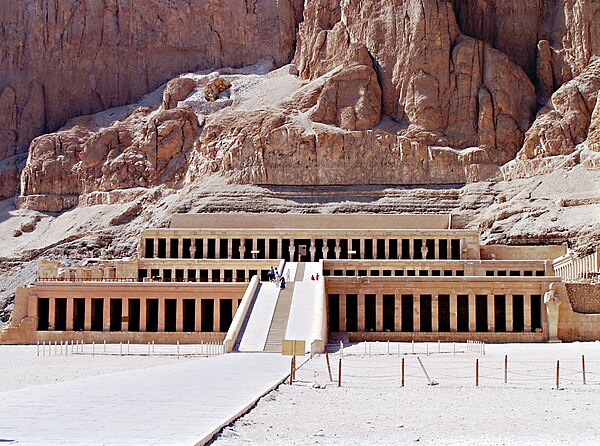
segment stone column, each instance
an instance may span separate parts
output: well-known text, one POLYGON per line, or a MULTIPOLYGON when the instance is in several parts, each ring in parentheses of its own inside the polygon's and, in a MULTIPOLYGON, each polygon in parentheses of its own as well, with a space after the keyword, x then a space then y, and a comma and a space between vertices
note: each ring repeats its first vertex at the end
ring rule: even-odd
POLYGON ((487 305, 488 327, 488 332, 495 332, 495 310, 494 295, 492 294, 488 294, 487 297, 487 305))
POLYGON ((340 239, 336 239, 336 243, 335 252, 336 259, 340 259, 341 250, 340 243, 340 239))
POLYGON ((146 298, 142 297, 140 297, 140 332, 146 332, 147 330, 147 302, 146 298))
POLYGON ((220 299, 214 299, 213 327, 213 331, 216 332, 220 332, 220 299))
POLYGON ((109 298, 104 298, 103 301, 103 331, 110 331, 110 307, 111 299, 109 298))
POLYGON ((455 294, 450 294, 449 300, 450 310, 450 331, 453 332, 457 332, 457 295, 455 294))
POLYGON ((389 258, 389 248, 390 240, 389 238, 385 238, 384 240, 385 246, 385 259, 388 260, 389 258))
POLYGON ((439 238, 436 237, 434 240, 434 253, 433 258, 435 259, 439 259, 440 257, 439 252, 440 254, 439 245, 439 238))
POLYGON ((153 258, 157 258, 158 256, 158 238, 154 238, 153 247, 153 258))
POLYGON ((339 326, 340 332, 346 332, 347 329, 346 324, 346 295, 344 294, 340 294, 339 311, 339 326))
POLYGON ((420 324, 420 295, 414 293, 413 298, 413 332, 419 332, 421 331, 420 324))
POLYGON ((245 244, 245 239, 241 237, 240 242, 239 252, 240 254, 240 259, 244 259, 245 255, 245 249, 246 251, 245 244))
POLYGON ((280 259, 282 259, 284 256, 282 238, 278 238, 277 241, 277 252, 280 259))
POLYGON ((84 320, 84 329, 85 331, 89 331, 91 330, 92 308, 92 299, 90 298, 85 298, 84 320))
POLYGON ((526 332, 530 332, 532 331, 531 316, 531 295, 527 294, 523 296, 524 310, 523 309, 524 317, 524 331, 526 332))
POLYGON ((358 296, 358 301, 357 305, 358 309, 358 331, 360 332, 364 332, 365 330, 365 294, 363 293, 359 293, 358 296))
POLYGON ((128 298, 122 298, 122 303, 121 324, 121 331, 129 331, 129 311, 128 298))
POLYGON ((396 292, 395 295, 395 331, 398 332, 402 331, 401 320, 402 322, 402 311, 401 298, 401 294, 400 294, 396 292))
POLYGON ((359 241, 359 249, 360 251, 358 257, 360 259, 365 259, 365 240, 364 238, 360 238, 359 241))
POLYGON ((506 295, 506 311, 505 309, 506 317, 506 331, 509 332, 513 332, 514 328, 513 321, 513 296, 511 295, 506 295))
POLYGON ((183 257, 183 238, 178 238, 178 259, 182 259, 183 257))
POLYGON ((310 240, 310 245, 309 249, 310 253, 311 262, 315 262, 315 255, 316 253, 315 240, 313 239, 310 240))
POLYGON ((67 331, 71 331, 73 330, 74 318, 74 299, 72 298, 67 298, 66 315, 66 329, 67 331))
POLYGON ((190 258, 193 259, 195 258, 196 248, 196 238, 192 236, 190 244, 190 258))
POLYGON ((323 239, 322 257, 324 260, 327 259, 327 255, 329 251, 329 248, 327 243, 328 241, 327 239, 323 239))
POLYGON ((202 305, 201 304, 202 300, 198 298, 199 299, 195 299, 195 331, 200 333, 201 329, 201 318, 202 314, 201 313, 202 309, 202 305))
POLYGON ((376 296, 376 331, 379 332, 383 332, 383 296, 381 293, 377 293, 376 296))
POLYGON ((179 298, 176 301, 176 331, 178 332, 182 332, 183 330, 183 299, 179 298))
POLYGON ((432 332, 438 332, 439 330, 439 299, 437 294, 433 294, 435 295, 432 295, 432 299, 431 303, 432 307, 431 311, 432 315, 432 332))
POLYGON ((219 237, 215 237, 215 257, 216 259, 220 259, 221 258, 220 247, 221 249, 220 239, 219 237))
POLYGON ((550 289, 544 295, 544 302, 547 316, 548 330, 548 338, 549 342, 560 342, 558 335, 559 309, 562 302, 555 288, 555 284, 551 282, 550 289))
POLYGON ((374 236, 372 239, 372 255, 373 259, 378 259, 378 241, 377 237, 374 236))
POLYGON ((232 259, 233 257, 233 239, 231 238, 227 238, 227 257, 228 259, 232 259))
POLYGON ((289 255, 290 259, 293 263, 294 260, 294 256, 295 252, 296 249, 294 244, 290 240, 289 255))
POLYGON ((451 260, 452 258, 452 239, 447 239, 447 259, 451 260))
POLYGON ((409 240, 409 257, 410 259, 414 259, 414 240, 415 239, 411 238, 409 240))
POLYGON ((469 294, 468 299, 468 303, 469 309, 468 307, 469 319, 469 332, 475 332, 476 330, 476 296, 473 294, 469 294))
POLYGON ((201 240, 203 240, 202 247, 202 257, 203 259, 207 259, 208 255, 208 238, 205 237, 201 240))
POLYGON ((164 332, 165 330, 165 299, 163 298, 159 298, 158 301, 158 332, 164 332))
POLYGON ((53 330, 55 329, 56 319, 56 299, 54 298, 49 298, 49 311, 48 320, 49 330, 53 330))

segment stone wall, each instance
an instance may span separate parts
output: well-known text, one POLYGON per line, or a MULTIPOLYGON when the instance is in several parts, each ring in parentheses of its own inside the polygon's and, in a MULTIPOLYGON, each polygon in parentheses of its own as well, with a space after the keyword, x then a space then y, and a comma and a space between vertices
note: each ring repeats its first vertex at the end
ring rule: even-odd
POLYGON ((591 284, 568 283, 566 286, 568 297, 574 312, 586 314, 600 314, 600 284, 591 285, 591 284))

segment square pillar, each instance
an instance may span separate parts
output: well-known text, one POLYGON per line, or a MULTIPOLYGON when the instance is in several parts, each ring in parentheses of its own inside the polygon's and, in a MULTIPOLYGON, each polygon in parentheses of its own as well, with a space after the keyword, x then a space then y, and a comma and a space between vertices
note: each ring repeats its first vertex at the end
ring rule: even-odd
POLYGON ((524 315, 524 331, 526 332, 530 332, 532 331, 531 320, 531 295, 527 294, 528 295, 524 295, 523 299, 524 307, 523 311, 524 315))
POLYGON ((203 238, 202 249, 202 258, 205 259, 208 257, 208 238, 204 237, 206 238, 203 238))
POLYGON ((183 240, 182 238, 178 238, 178 259, 182 259, 183 257, 183 240))
POLYGON ((103 331, 110 331, 110 303, 111 299, 106 297, 103 300, 103 331))
POLYGON ((228 259, 232 259, 233 257, 233 239, 229 238, 227 240, 227 257, 228 259))
POLYGON ((341 250, 340 243, 340 239, 337 239, 336 237, 335 257, 339 260, 340 258, 341 250))
POLYGON ((158 332, 164 332, 165 330, 165 299, 163 298, 159 298, 158 301, 158 332))
POLYGON ((183 299, 179 298, 176 301, 176 331, 178 332, 182 332, 183 330, 183 299))
POLYGON ((450 331, 453 332, 457 332, 457 295, 455 294, 450 294, 449 300, 450 310, 450 331))
POLYGON ((123 298, 121 299, 122 303, 122 308, 121 331, 129 331, 129 311, 128 298, 123 298))
POLYGON ((278 238, 277 241, 277 251, 279 259, 285 258, 284 257, 282 238, 278 238))
POLYGON ((310 240, 310 245, 309 250, 310 254, 311 262, 315 262, 315 252, 316 254, 315 240, 313 239, 310 240))
POLYGON ((327 255, 329 251, 329 248, 327 244, 327 239, 323 239, 322 257, 323 259, 327 259, 327 255))
POLYGON ((436 295, 438 294, 432 295, 431 307, 432 321, 432 332, 438 332, 439 330, 439 302, 438 295, 436 295))
POLYGON ((359 248, 360 250, 358 258, 361 259, 365 259, 365 242, 364 238, 360 238, 359 241, 359 248))
POLYGON ((402 328, 401 325, 402 317, 402 313, 401 296, 400 294, 396 292, 395 295, 395 330, 396 332, 400 332, 402 328))
POLYGON ((202 300, 199 298, 195 300, 195 331, 197 332, 201 332, 201 315, 202 317, 201 308, 201 304, 202 300))
POLYGON ((49 298, 49 318, 48 320, 49 324, 49 328, 50 330, 54 330, 56 321, 55 322, 56 316, 56 299, 54 298, 49 298))
POLYGON ((146 298, 142 297, 140 297, 140 332, 146 332, 147 328, 147 303, 146 298))
POLYGON ((452 258, 452 246, 451 239, 447 239, 447 259, 451 260, 452 258))
POLYGON ((213 327, 213 331, 216 332, 220 332, 220 299, 214 299, 214 306, 213 327))
POLYGON ((365 328, 365 295, 364 293, 360 293, 359 295, 358 293, 358 300, 357 304, 358 310, 358 331, 360 332, 364 332, 365 328))
POLYGON ((488 332, 494 332, 495 330, 495 316, 494 295, 492 294, 488 294, 487 297, 487 313, 488 319, 487 323, 488 327, 488 332))
POLYGON ((346 332, 347 329, 346 324, 346 295, 344 294, 340 294, 340 299, 339 303, 340 307, 339 310, 339 326, 340 332, 346 332))
POLYGON ((505 309, 506 317, 506 331, 509 332, 513 332, 514 328, 513 321, 513 296, 511 295, 506 295, 506 311, 505 309))
POLYGON ((154 238, 153 249, 153 258, 157 258, 158 256, 158 238, 154 238))
POLYGON ((420 295, 414 293, 413 298, 413 332, 420 332, 420 295))
POLYGON ((439 251, 440 253, 439 246, 439 240, 440 239, 436 238, 434 240, 434 249, 433 258, 435 259, 439 259, 439 251))
POLYGON ((84 320, 84 330, 87 331, 91 331, 92 308, 92 299, 90 298, 85 298, 84 320))
POLYGON ((72 298, 67 298, 66 317, 66 329, 67 331, 71 331, 73 330, 74 314, 74 299, 72 298))
POLYGON ((409 257, 410 259, 414 259, 414 240, 413 238, 409 238, 409 257))
POLYGON ((469 332, 475 332, 476 330, 476 296, 473 294, 469 294, 468 298, 468 302, 469 308, 468 307, 469 317, 469 332))
POLYGON ((379 332, 383 332, 383 296, 381 293, 377 293, 376 296, 376 331, 379 332))
POLYGON ((372 255, 373 259, 378 259, 378 248, 377 237, 373 237, 372 240, 372 255))
POLYGON ((220 239, 219 237, 215 237, 215 257, 216 259, 220 259, 221 258, 220 247, 221 249, 220 239))
POLYGON ((385 259, 388 260, 389 258, 389 247, 390 239, 388 238, 384 238, 385 248, 385 259))

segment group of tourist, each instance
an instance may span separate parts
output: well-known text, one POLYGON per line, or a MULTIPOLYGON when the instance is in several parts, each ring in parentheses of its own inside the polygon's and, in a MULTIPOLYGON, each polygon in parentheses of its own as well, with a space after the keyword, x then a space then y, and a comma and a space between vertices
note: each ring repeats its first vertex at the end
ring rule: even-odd
MULTIPOLYGON (((285 289, 285 287, 286 279, 279 273, 278 269, 271 266, 269 271, 268 272, 268 277, 270 282, 274 282, 279 289, 285 289)), ((287 273, 289 280, 289 269, 287 273)))

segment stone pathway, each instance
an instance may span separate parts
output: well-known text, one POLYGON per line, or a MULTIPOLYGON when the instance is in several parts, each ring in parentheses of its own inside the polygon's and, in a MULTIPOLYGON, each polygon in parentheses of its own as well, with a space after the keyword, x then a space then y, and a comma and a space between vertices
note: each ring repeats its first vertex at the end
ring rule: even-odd
POLYGON ((138 370, 4 392, 0 392, 0 445, 70 445, 104 445, 108 446, 129 445, 187 445, 204 444, 222 427, 254 404, 257 399, 279 383, 288 373, 289 359, 278 354, 250 354, 236 353, 217 357, 183 361, 179 364, 138 370))

